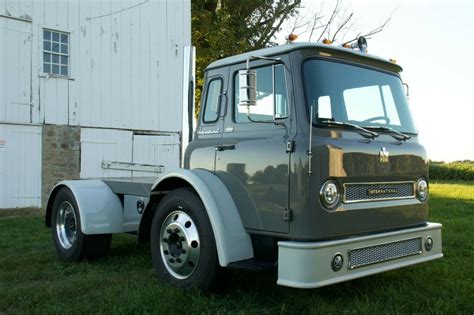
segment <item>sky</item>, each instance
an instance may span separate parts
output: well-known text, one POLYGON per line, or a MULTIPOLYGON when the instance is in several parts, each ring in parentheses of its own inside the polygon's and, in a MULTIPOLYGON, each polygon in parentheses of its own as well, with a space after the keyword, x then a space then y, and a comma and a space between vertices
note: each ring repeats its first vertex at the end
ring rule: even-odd
MULTIPOLYGON (((342 7, 354 13, 354 32, 348 32, 345 39, 351 39, 360 32, 369 31, 380 25, 392 14, 392 19, 384 30, 368 39, 368 53, 389 59, 395 59, 404 69, 401 74, 403 81, 409 84, 410 92, 409 104, 419 133, 419 140, 426 148, 430 159, 435 161, 474 160, 474 86, 473 75, 474 71, 473 30, 474 1, 470 0, 351 0, 342 0, 342 7)), ((320 9, 321 1, 303 0, 300 14, 309 16, 320 9)), ((328 16, 336 1, 326 0, 322 11, 328 16)), ((283 35, 289 27, 285 26, 279 37, 280 43, 284 42, 283 35)), ((304 33, 298 40, 305 41, 304 33)))

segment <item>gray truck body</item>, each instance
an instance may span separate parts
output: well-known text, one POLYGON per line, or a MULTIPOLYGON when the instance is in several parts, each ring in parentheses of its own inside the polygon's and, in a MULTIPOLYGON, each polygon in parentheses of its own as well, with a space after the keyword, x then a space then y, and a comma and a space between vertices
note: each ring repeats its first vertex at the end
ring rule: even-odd
MULTIPOLYGON (((308 104, 308 88, 305 84, 305 64, 314 60, 315 67, 339 64, 352 66, 398 78, 402 69, 394 63, 356 51, 326 45, 305 43, 275 47, 227 58, 213 63, 206 69, 201 110, 193 140, 186 149, 183 168, 156 178, 112 179, 60 182, 52 192, 46 219, 47 226, 55 193, 62 186, 69 187, 75 195, 82 218, 82 230, 86 234, 137 232, 140 242, 149 239, 151 217, 162 197, 175 188, 192 187, 205 205, 215 236, 220 265, 226 267, 258 266, 257 261, 278 265, 279 284, 303 288, 314 288, 442 257, 441 225, 428 222, 428 201, 417 198, 417 180, 428 177, 427 151, 419 144, 416 132, 411 132, 409 139, 398 140, 391 132, 380 132, 377 138, 364 137, 359 130, 337 126, 313 124, 308 104), (250 62, 250 68, 270 68, 274 82, 276 70, 284 73, 284 81, 277 83, 284 88, 287 109, 284 116, 270 122, 238 121, 238 71, 246 68, 248 59, 253 56, 265 56, 279 59, 257 59, 250 62), (321 201, 321 186, 330 179, 339 187, 340 200, 334 208, 329 209, 321 201), (210 86, 214 80, 220 83, 215 119, 206 119, 206 101, 212 94, 210 86), (343 268, 333 268, 332 261, 337 254, 343 259, 343 268), (425 242, 429 237, 434 245, 428 249, 425 242)), ((334 103, 337 96, 330 95, 334 103)))

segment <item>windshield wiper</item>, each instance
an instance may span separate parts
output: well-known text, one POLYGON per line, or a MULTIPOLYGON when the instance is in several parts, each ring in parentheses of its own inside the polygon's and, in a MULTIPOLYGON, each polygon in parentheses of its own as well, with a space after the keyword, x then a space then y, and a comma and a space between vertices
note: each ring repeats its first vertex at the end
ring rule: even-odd
POLYGON ((411 136, 408 135, 398 131, 392 128, 384 126, 364 126, 364 128, 372 130, 372 129, 384 131, 388 131, 392 133, 391 136, 397 140, 404 141, 411 139, 411 136))
POLYGON ((331 120, 322 120, 317 122, 320 124, 338 126, 354 129, 360 131, 360 134, 365 137, 374 139, 374 138, 379 136, 379 134, 378 133, 367 129, 358 125, 346 122, 343 122, 331 120))

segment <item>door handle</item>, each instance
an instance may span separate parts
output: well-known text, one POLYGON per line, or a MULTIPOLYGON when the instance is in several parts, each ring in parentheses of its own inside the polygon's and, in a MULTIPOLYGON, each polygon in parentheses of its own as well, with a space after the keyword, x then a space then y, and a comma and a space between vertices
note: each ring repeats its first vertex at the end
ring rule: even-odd
POLYGON ((215 147, 217 151, 231 150, 235 149, 235 145, 231 145, 219 144, 221 145, 216 145, 215 147))

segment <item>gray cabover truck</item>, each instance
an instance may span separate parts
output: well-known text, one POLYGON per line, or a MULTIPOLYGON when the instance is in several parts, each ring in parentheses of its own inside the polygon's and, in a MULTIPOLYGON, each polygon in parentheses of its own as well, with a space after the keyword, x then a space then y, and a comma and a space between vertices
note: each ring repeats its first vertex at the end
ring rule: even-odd
POLYGON ((215 285, 222 268, 253 270, 278 269, 278 284, 298 288, 315 288, 432 260, 442 257, 441 224, 428 222, 428 164, 426 151, 419 143, 416 129, 410 114, 400 73, 402 69, 395 63, 365 53, 366 41, 361 37, 353 48, 313 43, 294 43, 250 52, 216 61, 207 67, 200 112, 192 141, 186 149, 182 168, 164 173, 157 178, 127 178, 62 181, 51 192, 46 211, 46 226, 51 228, 55 247, 60 258, 67 260, 95 259, 109 249, 112 233, 137 233, 138 243, 150 242, 153 264, 160 278, 178 286, 208 289, 215 285))

